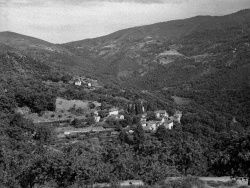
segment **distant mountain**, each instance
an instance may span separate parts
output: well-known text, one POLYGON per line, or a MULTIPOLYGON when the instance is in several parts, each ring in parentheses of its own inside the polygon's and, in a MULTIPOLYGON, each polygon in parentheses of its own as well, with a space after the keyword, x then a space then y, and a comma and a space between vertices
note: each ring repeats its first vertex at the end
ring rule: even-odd
POLYGON ((172 86, 178 84, 184 84, 197 82, 203 80, 210 76, 219 77, 224 72, 228 74, 235 71, 240 73, 240 69, 246 71, 242 66, 248 67, 249 59, 249 52, 250 14, 250 10, 246 9, 229 15, 221 16, 198 16, 191 18, 160 23, 121 30, 106 36, 67 43, 61 45, 76 55, 90 59, 95 66, 95 73, 98 75, 104 75, 112 80, 119 81, 120 84, 130 85, 144 89, 161 88, 172 86))
POLYGON ((50 73, 53 69, 40 61, 35 60, 35 59, 28 56, 15 49, 5 45, 0 44, 0 80, 2 81, 7 79, 10 78, 15 80, 16 79, 25 78, 25 79, 29 78, 34 79, 38 78, 44 75, 45 74, 50 74, 50 73))
POLYGON ((86 58, 77 57, 72 53, 70 51, 59 45, 53 44, 36 38, 23 35, 12 32, 0 32, 0 44, 2 44, 0 47, 0 51, 4 50, 3 45, 10 47, 13 49, 17 50, 21 53, 29 56, 35 59, 43 62, 49 66, 55 67, 69 71, 74 72, 82 72, 86 71, 87 72, 91 70, 92 66, 86 58))
POLYGON ((107 83, 113 83, 122 86, 126 86, 133 87, 137 89, 162 89, 176 86, 199 87, 207 85, 205 81, 210 80, 209 84, 213 86, 217 84, 219 88, 223 84, 228 87, 233 87, 248 83, 249 77, 248 70, 249 72, 250 18, 250 10, 246 9, 229 15, 221 16, 198 16, 191 18, 180 20, 176 20, 121 30, 106 36, 78 41, 62 44, 54 44, 35 38, 26 36, 11 32, 0 32, 0 52, 14 51, 19 54, 25 55, 38 61, 51 68, 60 70, 76 74, 86 74, 107 83))

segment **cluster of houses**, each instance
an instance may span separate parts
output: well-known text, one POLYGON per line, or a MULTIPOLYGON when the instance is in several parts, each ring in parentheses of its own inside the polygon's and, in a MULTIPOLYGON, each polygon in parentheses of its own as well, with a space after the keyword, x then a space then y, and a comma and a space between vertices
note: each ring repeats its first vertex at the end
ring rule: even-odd
MULTIPOLYGON (((110 118, 122 120, 124 119, 124 115, 120 114, 119 113, 119 109, 114 107, 110 109, 108 114, 107 118, 110 118)), ((100 122, 101 117, 98 115, 98 111, 97 110, 93 112, 93 116, 95 120, 95 122, 100 122)))
POLYGON ((84 76, 74 76, 73 79, 74 80, 70 82, 72 83, 76 86, 86 86, 90 88, 93 87, 98 87, 99 85, 97 81, 98 80, 96 80, 89 78, 88 78, 84 76))
POLYGON ((142 126, 144 130, 144 131, 149 132, 155 132, 159 126, 163 125, 164 126, 168 129, 172 129, 174 125, 174 122, 179 123, 180 123, 181 118, 182 116, 182 112, 177 110, 173 116, 169 116, 169 114, 164 110, 159 110, 154 112, 155 114, 156 120, 152 121, 147 121, 147 114, 143 114, 140 121, 142 126))
POLYGON ((109 111, 109 117, 116 119, 124 120, 122 119, 124 119, 124 115, 120 115, 119 113, 119 109, 117 108, 111 108, 109 111))
MULTIPOLYGON (((144 131, 147 132, 153 133, 157 131, 158 127, 163 125, 164 126, 168 129, 172 129, 174 125, 174 123, 180 123, 182 115, 182 112, 177 110, 173 116, 169 116, 169 114, 165 111, 167 110, 156 110, 158 111, 154 111, 155 118, 152 120, 147 121, 147 115, 146 111, 145 113, 141 115, 140 123, 142 126, 144 131)), ((108 111, 108 116, 104 119, 110 118, 118 120, 122 120, 124 119, 124 115, 120 114, 120 112, 118 108, 114 107, 108 111)), ((69 131, 65 132, 65 136, 71 134, 71 131, 74 135, 75 134, 86 132, 88 132, 93 129, 92 128, 90 129, 87 128, 85 132, 85 130, 77 130, 69 131)), ((99 110, 94 110, 93 109, 92 114, 96 123, 100 122, 101 117, 99 116, 98 111, 99 110)), ((94 131, 96 132, 101 132, 107 130, 105 129, 96 130, 94 131)), ((129 126, 128 125, 129 131, 130 133, 134 131, 130 130, 129 126)))
MULTIPOLYGON (((147 113, 142 114, 141 116, 140 123, 142 126, 144 131, 149 132, 155 132, 159 126, 163 125, 164 126, 168 129, 172 129, 174 125, 174 123, 180 123, 182 115, 182 112, 178 110, 177 109, 175 113, 173 116, 169 116, 169 114, 165 111, 167 110, 156 110, 158 111, 154 111, 155 116, 155 120, 153 120, 147 121, 147 113)), ((113 108, 109 110, 109 117, 113 117, 115 119, 120 119, 120 120, 124 119, 124 117, 123 115, 119 115, 119 111, 118 108, 113 108)))

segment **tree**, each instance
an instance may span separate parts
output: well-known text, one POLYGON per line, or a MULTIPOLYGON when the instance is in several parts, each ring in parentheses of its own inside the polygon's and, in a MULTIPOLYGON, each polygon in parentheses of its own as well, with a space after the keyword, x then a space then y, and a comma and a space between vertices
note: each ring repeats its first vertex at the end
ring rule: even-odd
POLYGON ((88 105, 88 106, 90 109, 94 109, 96 107, 94 103, 93 102, 89 102, 88 105))
POLYGON ((150 185, 154 185, 156 183, 166 179, 166 177, 170 177, 177 174, 177 172, 173 165, 169 163, 170 157, 169 152, 169 148, 165 147, 160 141, 156 140, 147 139, 140 147, 137 151, 137 155, 135 159, 135 172, 137 172, 139 176, 139 178, 143 180, 146 184, 150 185))
POLYGON ((156 117, 154 112, 150 111, 148 112, 147 113, 147 121, 154 120, 156 120, 156 117))
POLYGON ((159 126, 156 132, 156 137, 160 140, 164 140, 165 136, 166 138, 167 133, 167 129, 164 125, 160 125, 162 126, 159 126))
POLYGON ((77 118, 75 118, 71 123, 72 126, 76 128, 78 128, 82 127, 81 124, 82 122, 83 121, 77 118))
POLYGON ((93 116, 89 116, 90 117, 87 117, 86 121, 88 126, 89 125, 96 123, 95 122, 95 118, 93 116))
POLYGON ((250 185, 250 133, 249 131, 245 133, 233 133, 227 141, 221 144, 220 150, 222 151, 218 154, 220 154, 215 162, 215 164, 221 168, 222 169, 226 169, 226 173, 227 173, 232 177, 234 178, 241 177, 248 180, 248 185, 250 185))
POLYGON ((137 146, 141 145, 144 141, 145 139, 145 135, 142 125, 138 124, 136 127, 135 131, 134 132, 134 142, 137 146))
POLYGON ((54 128, 52 126, 48 125, 39 125, 36 127, 34 139, 38 141, 41 144, 52 144, 54 141, 56 136, 54 130, 54 128))
POLYGON ((134 116, 133 119, 133 124, 140 124, 141 117, 138 115, 136 116, 134 116))
POLYGON ((9 98, 4 95, 0 95, 0 112, 9 113, 13 110, 15 106, 15 102, 9 98))
POLYGON ((26 188, 27 187, 32 188, 36 185, 42 185, 52 179, 52 176, 51 178, 49 173, 50 167, 50 165, 48 159, 44 158, 37 158, 36 160, 32 161, 32 164, 24 169, 20 175, 16 178, 19 180, 19 184, 20 184, 22 188, 26 188))
POLYGON ((171 155, 174 160, 174 163, 178 170, 186 176, 187 176, 189 172, 190 174, 194 174, 198 172, 204 168, 204 165, 206 165, 206 161, 203 155, 203 150, 199 143, 191 137, 189 137, 185 140, 183 140, 174 144, 171 149, 171 155))

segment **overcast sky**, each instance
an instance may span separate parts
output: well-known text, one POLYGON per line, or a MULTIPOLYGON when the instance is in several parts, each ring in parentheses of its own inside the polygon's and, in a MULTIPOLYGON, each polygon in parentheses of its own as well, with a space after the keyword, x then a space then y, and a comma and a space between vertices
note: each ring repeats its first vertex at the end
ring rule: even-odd
POLYGON ((39 38, 54 43, 60 43, 105 35, 121 29, 153 23, 186 18, 198 15, 223 15, 232 13, 243 9, 250 8, 250 0, 0 0, 0 31, 11 31, 39 38))

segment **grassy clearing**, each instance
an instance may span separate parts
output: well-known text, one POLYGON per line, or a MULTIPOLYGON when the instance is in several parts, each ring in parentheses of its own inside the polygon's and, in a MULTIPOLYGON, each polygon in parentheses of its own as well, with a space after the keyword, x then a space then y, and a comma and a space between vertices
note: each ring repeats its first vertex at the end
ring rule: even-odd
POLYGON ((70 108, 74 108, 76 109, 80 108, 84 109, 88 109, 88 106, 89 102, 90 102, 94 103, 96 107, 101 105, 101 104, 95 101, 94 102, 90 101, 75 100, 68 100, 61 98, 57 98, 56 101, 56 111, 66 110, 64 111, 66 111, 70 109, 70 108))
POLYGON ((190 103, 192 101, 190 99, 186 98, 184 98, 176 96, 173 96, 171 97, 177 105, 186 105, 190 103))

